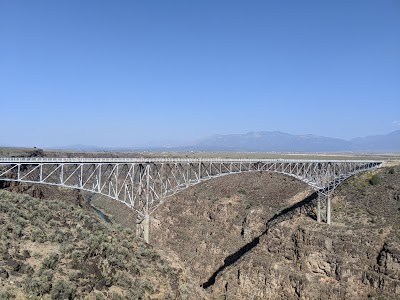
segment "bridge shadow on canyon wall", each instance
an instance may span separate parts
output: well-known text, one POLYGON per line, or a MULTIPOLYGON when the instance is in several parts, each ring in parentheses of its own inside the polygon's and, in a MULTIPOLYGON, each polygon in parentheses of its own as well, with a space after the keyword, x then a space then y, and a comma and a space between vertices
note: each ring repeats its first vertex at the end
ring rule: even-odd
POLYGON ((201 285, 205 289, 206 289, 215 284, 217 276, 221 274, 223 271, 237 263, 240 260, 248 253, 254 249, 260 242, 260 238, 268 233, 269 229, 278 224, 282 222, 290 219, 297 213, 302 213, 315 220, 317 220, 316 215, 313 211, 313 203, 316 198, 317 200, 317 193, 315 192, 306 198, 299 202, 298 202, 291 206, 286 208, 275 214, 272 218, 267 221, 265 229, 261 234, 256 237, 250 242, 245 245, 232 254, 228 256, 224 259, 224 264, 217 269, 208 280, 201 285))

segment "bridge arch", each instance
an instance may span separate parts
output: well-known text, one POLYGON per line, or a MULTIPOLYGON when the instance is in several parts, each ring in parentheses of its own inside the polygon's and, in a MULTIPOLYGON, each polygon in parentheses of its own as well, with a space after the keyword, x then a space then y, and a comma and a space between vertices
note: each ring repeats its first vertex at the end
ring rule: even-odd
POLYGON ((335 187, 354 174, 379 167, 383 163, 379 161, 353 160, 298 160, 276 159, 175 159, 158 158, 153 159, 109 158, 0 158, 0 180, 44 184, 84 190, 103 195, 123 203, 138 213, 140 223, 144 225, 144 238, 148 241, 148 234, 150 215, 170 196, 184 189, 209 179, 236 173, 249 172, 273 172, 288 175, 306 183, 318 192, 317 219, 321 221, 321 211, 325 211, 325 221, 330 224, 330 196, 335 187))

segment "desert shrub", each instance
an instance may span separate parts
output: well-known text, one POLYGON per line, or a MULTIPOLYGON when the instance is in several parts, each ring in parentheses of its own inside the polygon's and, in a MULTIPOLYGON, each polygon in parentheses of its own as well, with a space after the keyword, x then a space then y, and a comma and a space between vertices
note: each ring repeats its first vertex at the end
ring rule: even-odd
POLYGON ((128 272, 133 275, 138 275, 140 273, 140 269, 139 269, 137 260, 132 258, 132 260, 131 258, 126 266, 125 266, 128 272))
POLYGON ((36 213, 33 213, 32 215, 31 224, 36 227, 39 228, 43 228, 46 224, 43 218, 40 214, 36 213))
POLYGON ((49 238, 50 241, 58 243, 62 243, 64 240, 64 236, 57 228, 56 231, 52 234, 51 235, 49 238))
POLYGON ((125 238, 122 242, 122 246, 125 248, 129 248, 131 244, 131 242, 126 239, 125 238))
POLYGON ((51 287, 51 281, 45 276, 40 276, 42 277, 38 277, 28 278, 25 283, 25 291, 28 295, 39 296, 46 294, 50 291, 51 287))
POLYGON ((60 248, 61 253, 68 254, 72 253, 73 252, 74 246, 68 242, 66 242, 62 244, 60 248))
POLYGON ((136 256, 139 257, 145 257, 154 258, 158 257, 158 255, 156 251, 152 248, 142 247, 138 247, 135 251, 136 256))
POLYGON ((75 272, 72 272, 69 276, 69 280, 73 282, 78 282, 81 277, 82 277, 82 273, 79 271, 75 272))
POLYGON ((0 232, 2 240, 7 241, 10 237, 12 233, 13 228, 12 227, 10 224, 6 224, 0 232))
POLYGON ((17 224, 13 226, 13 233, 14 237, 21 238, 23 234, 23 229, 21 225, 17 224))
POLYGON ((101 234, 97 234, 97 235, 90 235, 87 241, 89 249, 89 256, 93 256, 101 254, 105 249, 103 248, 107 246, 104 244, 105 238, 105 236, 101 234))
POLYGON ((34 273, 34 269, 28 264, 24 264, 21 269, 21 271, 29 276, 32 276, 34 273))
POLYGON ((128 273, 118 270, 114 276, 116 283, 117 284, 122 287, 127 288, 131 288, 133 285, 132 279, 130 277, 128 273))
POLYGON ((391 168, 388 173, 391 174, 395 174, 395 169, 393 168, 391 168))
POLYGON ((54 299, 73 299, 75 295, 75 286, 69 282, 61 279, 57 281, 54 285, 51 290, 51 298, 54 299))
POLYGON ((48 225, 52 228, 57 228, 59 225, 57 221, 56 223, 56 221, 52 219, 52 220, 49 221, 48 225))
POLYGON ((163 273, 168 274, 172 274, 174 273, 174 269, 169 265, 167 263, 163 262, 161 265, 161 269, 163 273))
MULTIPOLYGON (((8 251, 10 248, 10 244, 8 240, 2 240, 2 242, 0 244, 0 254, 4 256, 8 256, 8 251)), ((2 237, 3 239, 3 236, 2 237)))
POLYGON ((39 270, 39 274, 41 271, 40 277, 43 281, 47 281, 51 282, 53 279, 53 271, 51 270, 41 270, 40 272, 39 270))
POLYGON ((190 289, 188 285, 183 283, 184 284, 180 284, 179 286, 179 290, 181 294, 186 295, 190 294, 190 289))
POLYGON ((8 289, 4 291, 0 291, 0 299, 5 300, 9 300, 14 299, 16 298, 15 294, 10 290, 8 289))
POLYGON ((26 227, 25 226, 28 222, 23 216, 19 216, 13 221, 17 224, 22 227, 26 227))
POLYGON ((146 280, 142 282, 141 281, 140 287, 145 290, 151 293, 154 292, 154 287, 152 283, 146 280))
POLYGON ((124 230, 123 228, 123 231, 126 235, 130 236, 135 237, 135 234, 133 230, 129 228, 125 228, 124 230))
POLYGON ((21 238, 23 234, 23 227, 17 224, 6 224, 1 232, 2 238, 6 240, 11 237, 16 238, 21 238))
POLYGON ((9 204, 7 202, 3 201, 1 201, 0 204, 0 212, 8 213, 9 211, 9 204))
POLYGON ((119 294, 115 292, 112 292, 110 296, 111 296, 110 299, 115 300, 122 300, 126 299, 126 297, 119 294))
POLYGON ((239 194, 246 195, 247 193, 245 189, 241 188, 238 190, 238 192, 239 194))
POLYGON ((75 217, 79 220, 83 220, 85 217, 85 212, 82 210, 78 210, 74 212, 74 217, 75 217))
POLYGON ((117 255, 112 255, 108 256, 108 260, 109 260, 111 266, 120 268, 124 268, 127 262, 124 256, 123 256, 119 254, 115 254, 117 255))
POLYGON ((370 185, 378 185, 381 181, 381 179, 379 175, 378 174, 374 174, 370 179, 369 181, 370 185))
POLYGON ((75 267, 80 266, 83 261, 84 257, 85 257, 85 253, 83 251, 75 250, 71 252, 72 265, 75 267))
POLYGON ((52 253, 42 261, 42 264, 41 269, 44 270, 50 270, 48 269, 54 270, 56 266, 59 259, 59 255, 56 253, 52 253))
POLYGON ((31 234, 30 237, 31 241, 33 242, 37 242, 42 243, 46 242, 47 238, 45 232, 42 230, 38 229, 34 229, 31 234))
POLYGON ((107 299, 102 292, 98 291, 94 291, 95 299, 96 300, 105 300, 107 299))
POLYGON ((118 247, 118 253, 125 259, 129 258, 131 256, 131 252, 129 250, 129 246, 127 247, 123 245, 117 245, 118 247))

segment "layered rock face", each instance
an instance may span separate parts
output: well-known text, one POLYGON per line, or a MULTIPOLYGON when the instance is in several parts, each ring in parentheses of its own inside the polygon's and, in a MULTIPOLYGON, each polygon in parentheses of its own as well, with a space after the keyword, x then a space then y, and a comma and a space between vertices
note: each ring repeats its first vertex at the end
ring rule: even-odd
POLYGON ((304 185, 294 179, 281 175, 264 173, 238 174, 208 181, 183 192, 168 200, 158 212, 152 228, 152 243, 176 254, 192 274, 192 278, 205 289, 210 299, 360 299, 371 298, 398 299, 400 295, 400 280, 399 212, 400 169, 384 169, 378 171, 381 181, 378 185, 371 185, 372 173, 367 173, 350 180, 338 189, 333 200, 333 224, 329 226, 315 221, 315 195, 304 185))

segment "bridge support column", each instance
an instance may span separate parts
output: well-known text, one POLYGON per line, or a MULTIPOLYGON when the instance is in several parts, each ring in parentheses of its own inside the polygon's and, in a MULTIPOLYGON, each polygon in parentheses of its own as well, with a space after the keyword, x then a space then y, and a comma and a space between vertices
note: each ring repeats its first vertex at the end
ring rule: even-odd
POLYGON ((317 206, 317 222, 321 222, 321 195, 322 194, 318 193, 317 206))
POLYGON ((329 226, 331 223, 331 193, 329 192, 326 198, 326 222, 329 226))
POLYGON ((318 190, 317 209, 317 222, 321 222, 323 218, 325 222, 329 225, 331 224, 331 198, 332 190, 320 190, 319 192, 318 190))
POLYGON ((149 243, 150 231, 150 217, 147 213, 145 216, 145 219, 143 221, 143 237, 146 243, 149 243))

